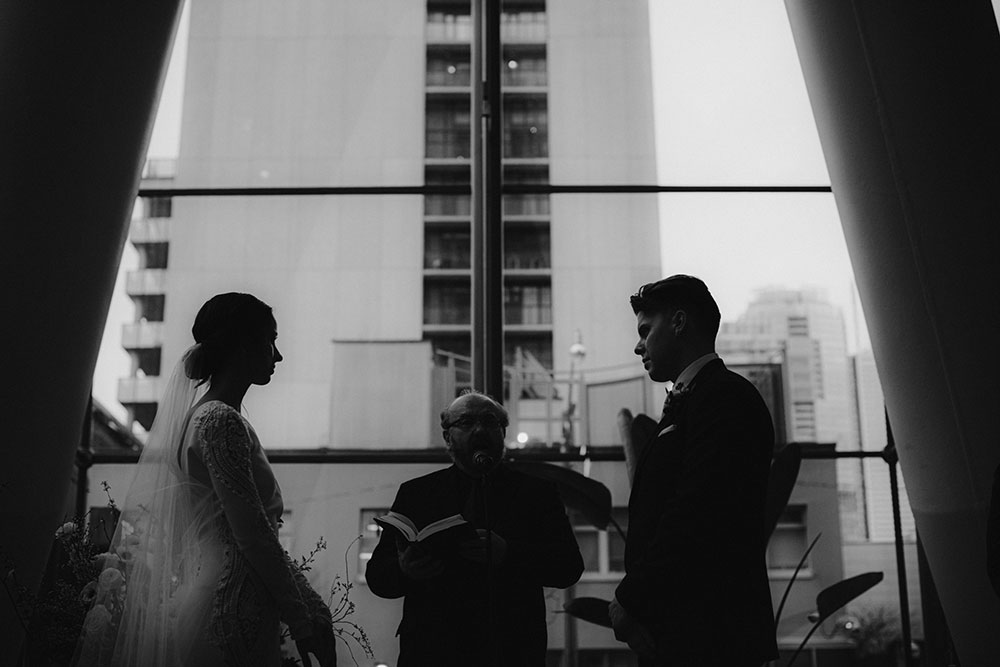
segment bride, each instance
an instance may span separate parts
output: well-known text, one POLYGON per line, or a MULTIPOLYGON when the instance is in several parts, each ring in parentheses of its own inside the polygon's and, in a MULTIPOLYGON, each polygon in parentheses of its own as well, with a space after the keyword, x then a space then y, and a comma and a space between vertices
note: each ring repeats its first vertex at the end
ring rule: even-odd
POLYGON ((239 411, 249 385, 266 385, 282 357, 276 346, 276 323, 270 307, 249 294, 227 293, 212 297, 198 312, 192 331, 195 340, 173 372, 139 463, 100 577, 99 596, 86 619, 77 654, 77 665, 183 666, 187 665, 281 665, 279 621, 286 623, 304 664, 309 667, 312 653, 324 667, 337 662, 330 610, 297 570, 278 542, 277 530, 283 508, 281 492, 254 429, 239 411))

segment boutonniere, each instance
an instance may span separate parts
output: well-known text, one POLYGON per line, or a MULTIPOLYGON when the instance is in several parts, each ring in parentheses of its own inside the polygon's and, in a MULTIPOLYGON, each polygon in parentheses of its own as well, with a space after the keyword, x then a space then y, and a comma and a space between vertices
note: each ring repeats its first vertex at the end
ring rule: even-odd
POLYGON ((664 411, 668 410, 675 413, 683 404, 688 395, 689 395, 693 386, 680 383, 672 388, 667 394, 664 406, 664 411))

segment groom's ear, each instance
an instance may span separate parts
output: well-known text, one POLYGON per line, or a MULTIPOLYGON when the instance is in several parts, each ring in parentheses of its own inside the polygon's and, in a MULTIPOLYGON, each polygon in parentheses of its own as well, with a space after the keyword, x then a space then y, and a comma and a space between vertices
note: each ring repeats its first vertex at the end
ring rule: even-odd
POLYGON ((679 309, 674 311, 671 317, 671 325, 675 336, 679 335, 685 328, 687 324, 687 315, 685 311, 679 309))

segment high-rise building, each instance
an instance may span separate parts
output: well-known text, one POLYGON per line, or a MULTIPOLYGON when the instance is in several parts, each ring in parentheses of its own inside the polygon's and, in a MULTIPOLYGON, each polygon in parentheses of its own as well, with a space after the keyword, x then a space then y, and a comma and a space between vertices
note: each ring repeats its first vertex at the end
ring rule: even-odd
MULTIPOLYGON (((268 447, 423 447, 440 444, 435 419, 443 401, 467 384, 471 340, 470 197, 465 194, 374 194, 312 196, 148 197, 130 235, 141 261, 126 283, 138 315, 123 331, 123 345, 133 357, 133 374, 120 382, 119 397, 137 423, 150 426, 160 379, 191 341, 189 330, 198 306, 217 291, 250 291, 274 306, 284 359, 265 398, 251 392, 246 405, 268 447)), ((471 14, 468 0, 300 1, 294 8, 263 1, 192 3, 179 154, 175 165, 150 162, 143 185, 185 188, 452 186, 472 183, 472 133, 471 14)), ((504 346, 510 384, 506 396, 523 442, 559 441, 560 420, 569 413, 580 438, 600 439, 612 431, 622 392, 594 391, 587 408, 600 410, 593 397, 608 395, 613 403, 599 413, 607 429, 592 428, 574 409, 568 379, 593 378, 603 386, 642 375, 632 356, 634 328, 626 297, 638 285, 661 275, 656 195, 579 194, 509 194, 504 196, 504 346), (586 360, 568 351, 579 337, 586 343, 586 360)), ((656 183, 647 5, 645 1, 520 0, 505 3, 502 17, 503 179, 512 184, 610 185, 656 183), (614 20, 598 36, 590 29, 601 15, 614 20)))
MULTIPOLYGON (((736 322, 722 324, 716 347, 722 357, 732 363, 781 363, 783 371, 786 422, 785 427, 791 441, 835 443, 838 451, 850 451, 859 449, 850 368, 842 313, 817 290, 795 290, 769 288, 761 290, 736 322)), ((839 460, 837 470, 843 539, 849 540, 864 539, 866 533, 861 468, 856 460, 839 460)))

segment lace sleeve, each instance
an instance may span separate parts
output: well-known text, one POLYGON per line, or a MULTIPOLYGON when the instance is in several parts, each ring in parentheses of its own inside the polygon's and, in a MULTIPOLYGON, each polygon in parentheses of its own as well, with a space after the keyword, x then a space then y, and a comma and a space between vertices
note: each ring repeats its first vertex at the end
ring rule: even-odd
POLYGON ((281 617, 287 623, 294 639, 300 639, 311 634, 311 614, 287 555, 279 543, 277 535, 268 519, 253 476, 251 440, 247 427, 237 413, 230 409, 218 409, 206 415, 200 426, 199 437, 203 458, 210 475, 213 488, 220 499, 233 541, 278 604, 281 617))

